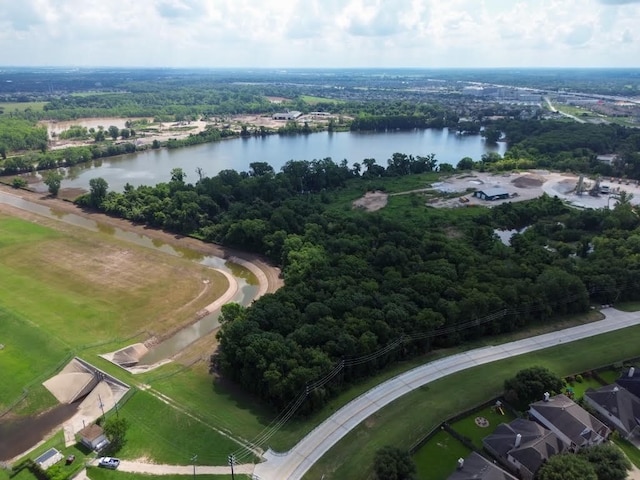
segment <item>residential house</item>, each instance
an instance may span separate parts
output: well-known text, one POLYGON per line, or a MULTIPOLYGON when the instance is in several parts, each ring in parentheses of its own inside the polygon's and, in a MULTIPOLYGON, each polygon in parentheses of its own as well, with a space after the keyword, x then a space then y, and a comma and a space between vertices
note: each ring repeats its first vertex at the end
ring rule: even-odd
POLYGON ((592 407, 603 421, 619 431, 624 438, 629 439, 636 437, 640 439, 640 399, 624 388, 614 384, 595 389, 589 388, 584 395, 585 402, 592 407))
POLYGON ((618 385, 624 388, 635 396, 640 398, 640 369, 636 369, 635 367, 630 367, 629 369, 625 370, 621 376, 615 381, 618 385))
POLYGON ((99 451, 109 444, 109 442, 102 428, 96 424, 92 424, 87 426, 78 432, 78 436, 81 443, 91 450, 99 451))
POLYGON ((507 424, 500 424, 492 434, 483 439, 484 448, 513 472, 524 480, 532 480, 538 470, 551 456, 564 452, 568 447, 554 433, 535 422, 524 419, 517 419, 507 424))
POLYGON ((549 394, 545 394, 545 399, 531 404, 529 412, 530 416, 557 435, 568 446, 570 451, 576 452, 582 448, 603 443, 612 432, 608 427, 569 398, 562 394, 549 398, 549 394))
POLYGON ((464 459, 459 459, 457 470, 446 479, 448 480, 516 480, 518 479, 477 453, 473 452, 464 459))

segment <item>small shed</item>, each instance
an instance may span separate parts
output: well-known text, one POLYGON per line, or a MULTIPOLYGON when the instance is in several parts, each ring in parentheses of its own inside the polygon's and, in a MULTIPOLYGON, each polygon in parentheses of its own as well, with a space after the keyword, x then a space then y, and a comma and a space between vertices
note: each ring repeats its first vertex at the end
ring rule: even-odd
POLYGON ((46 470, 61 460, 62 460, 63 456, 57 449, 51 448, 35 459, 35 463, 43 470, 46 470))
POLYGON ((96 424, 91 424, 78 432, 78 436, 81 443, 87 447, 93 450, 98 451, 105 447, 109 442, 104 432, 103 428, 96 424))
POLYGON ((493 201, 498 200, 507 199, 511 196, 505 189, 498 187, 493 187, 487 189, 475 191, 473 194, 474 197, 489 201, 493 201))

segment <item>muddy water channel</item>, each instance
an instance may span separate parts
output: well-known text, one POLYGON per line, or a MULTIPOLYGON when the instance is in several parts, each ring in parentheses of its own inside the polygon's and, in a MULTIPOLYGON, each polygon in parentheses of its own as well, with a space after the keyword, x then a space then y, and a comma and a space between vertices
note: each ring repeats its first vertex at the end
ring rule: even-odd
MULTIPOLYGON (((238 286, 237 291, 231 301, 246 306, 255 298, 259 290, 258 281, 254 274, 245 267, 215 256, 204 255, 198 252, 188 249, 175 247, 158 240, 133 232, 127 231, 70 213, 62 212, 50 207, 34 203, 19 197, 0 191, 0 202, 49 218, 59 220, 67 223, 122 240, 169 254, 189 259, 205 266, 225 272, 234 278, 238 286)), ((209 314, 179 331, 154 347, 140 360, 139 365, 150 365, 171 357, 177 354, 194 341, 211 332, 219 326, 218 311, 209 314)))

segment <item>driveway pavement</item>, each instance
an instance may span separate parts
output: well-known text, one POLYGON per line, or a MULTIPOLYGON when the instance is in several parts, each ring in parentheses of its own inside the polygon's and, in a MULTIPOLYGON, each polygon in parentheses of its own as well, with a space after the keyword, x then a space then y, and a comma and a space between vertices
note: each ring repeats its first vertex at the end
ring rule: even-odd
POLYGON ((402 396, 424 385, 451 374, 476 366, 604 333, 640 324, 640 313, 630 313, 608 308, 602 311, 606 318, 599 321, 500 345, 481 348, 450 356, 421 366, 393 378, 368 391, 339 410, 312 431, 289 451, 283 454, 268 450, 264 456, 266 461, 255 466, 254 477, 261 480, 298 480, 332 447, 336 444, 350 431, 375 412, 402 396))

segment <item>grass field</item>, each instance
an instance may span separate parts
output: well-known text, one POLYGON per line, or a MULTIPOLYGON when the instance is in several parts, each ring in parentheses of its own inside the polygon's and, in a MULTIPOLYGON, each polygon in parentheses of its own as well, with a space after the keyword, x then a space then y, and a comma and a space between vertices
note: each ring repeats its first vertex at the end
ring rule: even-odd
MULTIPOLYGON (((274 414, 259 405, 257 401, 234 388, 214 381, 208 370, 208 362, 202 362, 186 367, 175 364, 169 364, 137 378, 165 394, 185 407, 192 414, 206 421, 231 430, 238 437, 250 440, 258 435, 272 421, 274 414)), ((552 324, 532 325, 526 330, 489 338, 484 338, 460 347, 440 350, 406 361, 397 363, 380 373, 351 386, 326 404, 324 408, 306 418, 290 420, 265 444, 277 451, 285 451, 292 447, 307 433, 341 407, 353 399, 382 382, 412 368, 445 356, 468 349, 515 340, 601 319, 602 315, 598 312, 593 311, 583 316, 571 316, 558 320, 552 324)))
MULTIPOLYGON (((94 467, 87 468, 87 476, 92 480, 158 480, 157 476, 141 474, 137 474, 115 470, 111 470, 94 467)), ((232 479, 231 475, 203 475, 197 474, 197 480, 230 480, 232 479)), ((190 475, 162 475, 162 480, 190 480, 194 477, 190 475)), ((249 478, 245 475, 236 474, 235 477, 239 480, 249 478)))
POLYGON ((621 303, 615 305, 615 308, 626 312, 635 312, 640 310, 640 302, 634 301, 630 301, 626 302, 619 302, 621 303))
POLYGON ((608 384, 614 383, 620 376, 620 371, 616 369, 612 368, 608 368, 608 369, 601 371, 598 372, 598 375, 608 384))
POLYGON ((323 97, 307 95, 302 95, 301 94, 300 99, 304 101, 305 103, 313 105, 324 102, 339 103, 344 103, 344 101, 342 100, 335 99, 323 97))
POLYGON ((503 408, 504 416, 491 407, 487 407, 479 411, 474 413, 450 425, 457 433, 470 439, 477 448, 482 449, 482 439, 493 432, 493 431, 500 423, 508 423, 516 418, 508 409, 503 408), (489 423, 487 427, 478 426, 475 421, 475 417, 484 417, 489 423))
POLYGON ((198 462, 202 465, 226 465, 228 455, 241 447, 236 442, 214 430, 211 426, 206 425, 177 410, 146 391, 136 391, 117 413, 128 421, 127 442, 123 449, 118 453, 119 457, 126 459, 149 458, 155 463, 188 465, 193 455, 198 455, 198 462))
MULTIPOLYGON (((92 354, 105 352, 139 332, 144 332, 142 340, 152 333, 161 335, 194 318, 196 312, 219 296, 229 283, 221 274, 190 261, 117 241, 103 235, 82 230, 78 232, 67 226, 59 230, 0 214, 0 291, 0 337, 4 346, 0 351, 3 372, 9 374, 13 381, 0 383, 0 412, 20 398, 24 388, 29 389, 29 394, 12 412, 22 414, 31 414, 55 404, 55 399, 40 384, 51 375, 73 354, 80 354, 100 367, 132 384, 138 383, 132 376, 92 354)), ((124 458, 147 457, 156 462, 189 464, 189 459, 196 452, 204 464, 225 465, 228 454, 238 449, 238 444, 209 426, 199 422, 145 392, 137 392, 120 410, 130 421, 129 442, 122 452, 124 458)), ((31 479, 31 473, 20 473, 31 479)))
POLYGON ((563 376, 592 369, 638 355, 636 344, 640 339, 640 325, 565 345, 544 350, 473 368, 447 377, 425 386, 399 399, 378 412, 351 432, 328 452, 307 474, 304 478, 313 479, 325 476, 325 480, 347 478, 355 480, 369 478, 375 451, 385 445, 393 445, 402 448, 408 448, 445 419, 482 403, 500 394, 504 380, 524 368, 534 365, 542 365, 563 376))
POLYGON ((39 385, 72 353, 78 353, 90 346, 108 342, 121 342, 139 333, 146 337, 152 334, 162 335, 193 319, 196 312, 219 296, 229 283, 221 274, 188 261, 150 250, 106 239, 104 235, 75 230, 61 231, 0 214, 0 292, 0 333, 4 347, 0 352, 3 369, 15 381, 0 383, 0 412, 15 401, 25 387, 34 387, 26 402, 21 403, 16 413, 31 413, 41 407, 51 405, 52 399, 39 385))
POLYGON ((449 475, 454 472, 459 458, 464 458, 469 455, 471 451, 447 432, 443 431, 438 431, 413 457, 417 467, 418 475, 419 480, 446 480, 449 475))
POLYGON ((570 383, 568 386, 573 390, 574 394, 574 400, 579 400, 583 397, 585 392, 589 388, 597 389, 602 387, 603 385, 598 381, 594 378, 584 378, 582 382, 575 381, 570 383))
POLYGON ((43 111, 43 107, 49 102, 0 102, 0 112, 6 115, 12 112, 22 112, 28 109, 38 112, 43 111))
POLYGON ((636 467, 640 468, 640 450, 634 445, 626 440, 625 440, 614 435, 613 441, 625 454, 628 458, 636 467))

